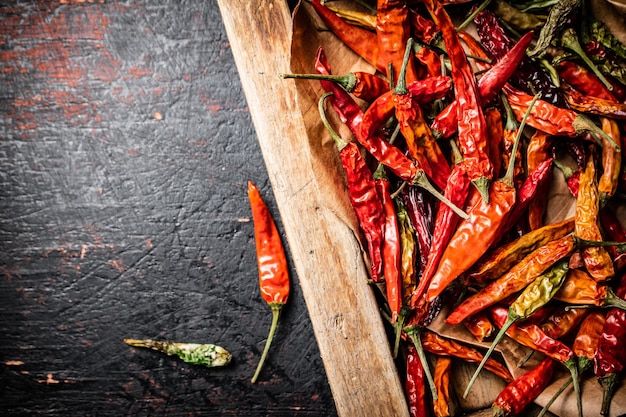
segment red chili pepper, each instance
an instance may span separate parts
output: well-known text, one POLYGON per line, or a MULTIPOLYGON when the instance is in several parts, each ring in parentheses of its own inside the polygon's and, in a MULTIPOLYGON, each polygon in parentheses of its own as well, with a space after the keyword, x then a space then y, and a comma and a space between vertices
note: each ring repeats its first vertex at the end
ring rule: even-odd
POLYGON ((346 45, 382 73, 386 73, 386 63, 380 60, 379 55, 378 43, 376 34, 368 30, 348 23, 341 18, 335 13, 323 5, 321 0, 311 0, 311 4, 322 19, 335 35, 346 45))
POLYGON ((409 345, 406 358, 406 376, 405 387, 409 409, 409 413, 411 417, 424 417, 429 415, 426 399, 425 380, 424 369, 415 347, 409 345))
POLYGON ((463 324, 468 331, 475 337, 477 341, 482 342, 486 340, 492 336, 495 330, 493 323, 489 319, 485 311, 479 312, 467 318, 463 322, 463 324))
POLYGON ((593 97, 617 101, 615 97, 597 77, 594 73, 585 67, 573 61, 565 60, 559 63, 557 67, 558 72, 561 79, 579 91, 586 95, 593 97))
MULTIPOLYGON (((529 32, 521 38, 509 52, 478 79, 478 85, 481 103, 487 103, 493 99, 502 89, 511 75, 514 73, 520 61, 524 55, 525 50, 532 40, 532 32, 529 32)), ((431 127, 436 137, 448 138, 457 132, 458 127, 457 102, 455 100, 438 114, 432 122, 431 127)), ((466 44, 471 45, 467 40, 466 44)), ((469 35, 466 39, 470 39, 469 35)))
POLYGON ((442 65, 441 58, 439 54, 433 50, 425 46, 418 45, 413 49, 417 49, 414 54, 415 57, 424 69, 428 76, 438 76, 442 74, 442 65))
POLYGON ((517 378, 506 386, 498 395, 492 406, 492 416, 497 417, 502 417, 514 415, 519 415, 545 388, 551 380, 555 367, 555 363, 551 358, 546 357, 534 368, 517 378))
POLYGON ((440 33, 436 25, 433 21, 426 18, 413 9, 409 9, 409 20, 411 27, 411 31, 412 35, 418 39, 426 44, 430 44, 433 39, 440 33))
MULTIPOLYGON (((504 131, 502 115, 498 109, 494 107, 489 107, 484 110, 485 119, 487 127, 487 132, 488 154, 493 166, 493 174, 496 178, 501 175, 503 159, 503 151, 504 131)), ((518 179, 520 176, 521 164, 517 164, 514 176, 515 178, 516 188, 518 188, 518 179)), ((520 159, 516 158, 516 161, 520 161, 520 159)))
POLYGON ((360 227, 366 239, 370 261, 370 267, 371 277, 374 282, 380 281, 383 268, 383 244, 385 236, 385 214, 382 197, 378 192, 371 171, 364 160, 356 143, 344 141, 333 131, 324 115, 323 105, 324 101, 331 93, 327 93, 319 100, 319 110, 321 118, 329 133, 336 143, 341 161, 346 175, 348 193, 360 227))
MULTIPOLYGON (((611 241, 622 242, 626 241, 626 230, 611 208, 606 206, 600 210, 599 218, 600 224, 603 230, 611 241)), ((621 270, 626 264, 626 252, 621 252, 613 247, 607 248, 613 259, 615 271, 621 270)))
MULTIPOLYGON (((550 159, 551 143, 551 136, 541 131, 536 131, 531 137, 527 147, 526 158, 526 163, 528 171, 533 171, 541 164, 545 163, 546 160, 550 159)), ((536 186, 540 187, 535 192, 535 198, 530 199, 527 208, 527 217, 530 230, 536 230, 544 225, 544 216, 547 209, 547 193, 549 185, 549 175, 552 171, 548 170, 546 180, 536 186)))
POLYGON ((590 96, 581 93, 564 83, 561 87, 561 89, 570 108, 579 112, 584 113, 608 117, 616 119, 626 120, 626 104, 610 99, 609 100, 590 96))
POLYGON ((262 198, 260 193, 255 184, 248 181, 248 195, 253 219, 260 289, 262 297, 270 307, 272 312, 272 323, 263 353, 251 382, 255 383, 261 371, 267 357, 269 349, 277 328, 280 314, 288 299, 290 290, 289 271, 285 253, 279 233, 269 210, 262 198))
MULTIPOLYGON (((434 210, 431 197, 422 190, 417 187, 405 187, 400 196, 406 207, 417 239, 419 255, 417 261, 419 265, 419 275, 423 274, 425 263, 432 246, 434 218, 434 210)), ((440 210, 444 207, 451 211, 446 205, 442 205, 440 210)))
POLYGON ((480 94, 473 71, 462 46, 455 27, 450 17, 442 5, 436 0, 424 0, 424 4, 433 18, 441 32, 451 66, 451 73, 457 105, 458 142, 467 168, 467 174, 471 182, 477 187, 483 198, 488 202, 490 198, 489 185, 493 176, 493 167, 488 155, 486 123, 483 112, 480 94))

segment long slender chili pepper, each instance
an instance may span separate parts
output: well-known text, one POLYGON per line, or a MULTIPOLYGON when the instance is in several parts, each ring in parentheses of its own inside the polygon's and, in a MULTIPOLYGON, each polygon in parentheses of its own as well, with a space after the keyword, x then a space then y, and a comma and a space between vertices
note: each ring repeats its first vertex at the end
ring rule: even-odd
MULTIPOLYGON (((493 166, 493 175, 498 178, 501 175, 503 158, 503 146, 504 132, 502 115, 498 109, 494 107, 489 107, 484 110, 485 119, 487 127, 488 154, 493 166)), ((516 188, 518 188, 520 175, 523 171, 521 164, 517 164, 514 176, 515 178, 516 188)), ((521 159, 516 158, 516 161, 520 161, 521 159)))
MULTIPOLYGON (((590 152, 585 168, 581 173, 579 181, 579 192, 576 200, 575 221, 575 232, 578 238, 588 240, 602 241, 603 239, 599 226, 599 213, 600 207, 599 194, 596 175, 595 160, 594 152, 590 152)), ((593 278, 599 281, 606 281, 612 278, 615 273, 612 260, 606 248, 599 246, 587 246, 581 249, 581 254, 585 265, 588 271, 593 278)))
POLYGON ((540 57, 545 54, 553 39, 557 37, 572 14, 577 13, 581 6, 583 0, 558 0, 560 1, 551 8, 547 20, 541 30, 537 41, 534 47, 528 51, 529 57, 540 57))
MULTIPOLYGON (((387 73, 388 78, 394 80, 398 80, 404 57, 404 50, 408 40, 411 36, 411 28, 409 18, 409 11, 406 0, 378 0, 376 14, 376 34, 378 43, 379 59, 384 63, 386 68, 391 67, 391 73, 387 73)), ((409 83, 418 79, 413 62, 411 58, 406 65, 406 82, 409 83)))
POLYGON ((538 276, 543 273, 555 263, 571 254, 576 249, 576 238, 572 235, 567 235, 561 238, 551 241, 530 253, 506 273, 476 293, 466 299, 454 309, 446 319, 446 323, 452 325, 458 324, 473 313, 480 311, 501 301, 524 288, 538 276))
MULTIPOLYGON (((595 354, 594 359, 594 372, 604 390, 603 400, 600 415, 609 415, 610 402, 612 398, 619 379, 619 375, 623 372, 626 361, 626 349, 623 348, 626 344, 626 310, 618 309, 615 308, 608 311, 595 354)), ((626 298, 626 274, 622 274, 622 276, 616 287, 616 295, 621 298, 626 298)))
MULTIPOLYGON (((419 254, 419 257, 416 262, 419 266, 419 276, 423 274, 427 258, 432 247, 432 241, 434 237, 433 225, 435 215, 433 205, 427 193, 417 187, 405 187, 400 196, 406 207, 412 225, 415 230, 419 254)), ((444 204, 438 211, 445 207, 445 210, 452 210, 444 204)), ((458 205, 456 202, 452 201, 454 205, 458 205)))
POLYGON ((426 397, 424 368, 415 348, 415 347, 409 345, 406 358, 406 376, 405 387, 410 417, 421 417, 429 415, 426 397))
MULTIPOLYGON (((611 198, 616 192, 618 187, 622 163, 622 158, 621 151, 614 148, 603 138, 603 145, 601 151, 601 159, 602 173, 598 181, 598 185, 599 201, 600 207, 604 207, 611 198)), ((621 134, 619 124, 613 119, 606 117, 600 117, 601 127, 605 133, 617 142, 621 142, 621 134)))
MULTIPOLYGON (((543 100, 547 101, 553 104, 561 107, 565 107, 565 101, 560 93, 545 70, 529 58, 524 56, 519 63, 516 72, 510 76, 510 83, 517 88, 528 93, 537 92, 541 92, 543 100)), ((504 29, 500 24, 497 16, 492 10, 483 10, 475 16, 474 20, 481 43, 491 58, 497 60, 502 58, 513 46, 513 41, 506 33, 504 29)))
POLYGON ((541 308, 550 301, 561 286, 565 279, 568 269, 568 260, 564 259, 555 264, 551 269, 536 278, 533 282, 528 285, 509 307, 507 320, 501 326, 491 345, 485 355, 469 382, 464 393, 464 398, 466 397, 487 360, 510 326, 517 322, 525 319, 541 308))
MULTIPOLYGON (((480 351, 475 348, 458 342, 452 339, 444 337, 432 331, 424 330, 421 334, 421 339, 424 350, 439 356, 443 355, 455 357, 471 363, 479 363, 484 359, 484 355, 480 351)), ((489 358, 485 360, 485 369, 500 377, 507 382, 513 380, 513 377, 507 368, 499 362, 489 358)))
POLYGON ((331 81, 338 84, 352 95, 368 102, 374 101, 376 98, 390 90, 389 82, 377 75, 362 71, 355 71, 342 75, 305 74, 280 74, 280 77, 286 79, 303 79, 331 81))
MULTIPOLYGON (((605 315, 599 311, 590 311, 583 320, 580 326, 573 343, 572 349, 576 356, 578 361, 579 374, 581 374, 592 366, 596 350, 601 334, 603 326, 605 322, 605 315)), ((548 401, 536 417, 542 417, 550 408, 554 401, 574 382, 570 376, 554 394, 552 398, 548 401)))
POLYGON ((570 60, 565 60, 558 63, 557 70, 559 75, 564 82, 572 86, 575 90, 580 92, 587 96, 589 96, 606 100, 612 100, 617 102, 616 98, 610 90, 590 71, 585 67, 570 60))
MULTIPOLYGON (((524 55, 524 51, 532 40, 532 31, 525 35, 509 50, 505 56, 483 74, 478 80, 478 86, 481 103, 488 103, 500 92, 507 81, 515 71, 524 55)), ((438 114, 430 125, 433 130, 436 137, 441 138, 449 138, 457 132, 458 126, 457 101, 455 100, 438 114)), ((468 46, 469 35, 466 39, 468 46)), ((458 36, 463 36, 461 31, 458 36)))
POLYGON ((450 379, 452 367, 452 359, 447 356, 439 356, 436 360, 434 372, 434 380, 438 395, 436 400, 433 404, 433 409, 435 417, 447 417, 451 416, 450 405, 450 379))
POLYGON ((124 339, 124 342, 130 346, 147 348, 159 351, 171 356, 176 356, 188 363, 210 367, 218 367, 228 365, 232 359, 232 354, 222 347, 212 344, 183 343, 145 339, 146 340, 128 339, 124 339))
MULTIPOLYGON (((560 108, 542 100, 537 100, 533 110, 528 120, 528 125, 548 134, 555 136, 560 136, 577 137, 589 132, 593 138, 604 137, 608 139, 612 146, 619 150, 620 146, 609 137, 585 115, 572 110, 560 108)), ((503 89, 511 107, 515 114, 517 119, 521 119, 528 108, 528 103, 532 100, 532 96, 514 88, 508 84, 503 89)))
POLYGON ((382 196, 379 194, 374 180, 371 171, 364 160, 356 143, 344 141, 333 131, 325 117, 323 106, 325 99, 334 93, 330 92, 323 95, 320 99, 318 106, 321 118, 333 140, 335 141, 346 177, 346 183, 351 203, 367 243, 368 253, 370 260, 370 269, 371 277, 374 282, 380 281, 383 270, 383 243, 385 236, 385 214, 382 196))
POLYGON ((618 297, 613 291, 610 286, 599 283, 590 276, 586 271, 579 269, 571 269, 563 285, 554 297, 555 300, 559 300, 571 305, 583 305, 603 307, 610 307, 626 309, 626 301, 618 297))
MULTIPOLYGON (((426 294, 426 300, 430 301, 436 297, 454 280, 469 269, 491 245, 499 234, 499 230, 505 222, 516 200, 516 191, 513 184, 514 164, 514 158, 512 158, 507 169, 505 176, 491 184, 489 202, 482 198, 471 208, 468 218, 461 221, 442 256, 437 269, 430 282, 426 294)), ((515 154, 518 146, 522 131, 525 125, 525 118, 521 123, 515 143, 513 155, 515 154)))
POLYGON ((366 29, 351 24, 345 21, 334 12, 323 5, 321 0, 312 0, 311 4, 322 19, 334 34, 347 46, 381 72, 386 74, 386 63, 379 59, 379 52, 376 34, 366 29))
POLYGON ((556 365, 553 359, 546 357, 534 368, 519 377, 509 384, 500 392, 492 405, 492 417, 504 417, 514 415, 518 415, 541 393, 551 380, 556 365))
POLYGON ((451 18, 441 4, 436 0, 425 0, 424 4, 441 31, 451 66, 451 73, 457 105, 458 140, 467 169, 467 174, 471 182, 477 187, 483 198, 488 202, 490 198, 489 185, 493 177, 493 167, 488 155, 486 124, 483 112, 480 94, 474 74, 451 18))
MULTIPOLYGON (((530 139, 526 149, 526 161, 527 169, 531 172, 541 165, 546 163, 545 161, 550 160, 550 155, 552 140, 552 136, 541 131, 535 131, 530 139)), ((534 197, 529 200, 527 206, 527 219, 530 230, 534 230, 544 225, 544 217, 547 210, 547 193, 550 181, 544 180, 541 184, 537 184, 534 197)), ((551 178, 547 175, 544 179, 551 178)), ((548 170, 548 174, 552 171, 548 170)))
POLYGON ((270 307, 272 312, 272 323, 263 353, 251 381, 255 383, 260 374, 266 359, 277 328, 280 314, 289 297, 290 290, 289 271, 281 238, 270 212, 255 184, 248 181, 248 195, 253 219, 260 289, 262 297, 270 307))
POLYGON ((611 100, 588 96, 577 91, 571 87, 565 84, 561 87, 570 108, 582 113, 592 114, 596 115, 609 117, 615 119, 626 120, 626 104, 611 100))
POLYGON ((400 234, 396 212, 396 208, 390 193, 390 183, 385 173, 384 165, 380 164, 373 176, 376 189, 383 205, 383 212, 385 220, 383 228, 384 232, 382 245, 383 263, 383 274, 386 292, 386 298, 392 314, 391 321, 393 324, 397 321, 402 305, 402 290, 400 234))
POLYGON ((530 232, 507 244, 498 247, 473 268, 471 273, 468 274, 467 279, 468 284, 478 285, 482 285, 500 277, 529 254, 552 241, 559 239, 573 231, 574 227, 574 218, 569 218, 556 223, 552 223, 530 232))

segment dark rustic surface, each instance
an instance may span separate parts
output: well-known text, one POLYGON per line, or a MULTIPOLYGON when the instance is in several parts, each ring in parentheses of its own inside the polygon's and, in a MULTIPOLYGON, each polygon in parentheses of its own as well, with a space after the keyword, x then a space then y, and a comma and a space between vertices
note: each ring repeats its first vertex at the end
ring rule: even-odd
POLYGON ((260 187, 273 213, 277 214, 260 152, 216 2, 212 1, 2 1, 0 5, 0 410, 6 416, 126 415, 175 416, 179 415, 316 416, 337 414, 295 274, 291 300, 282 317, 268 363, 257 384, 249 384, 270 326, 271 312, 259 296, 252 226, 245 186, 250 178, 260 187), (216 343, 233 352, 234 364, 221 370, 196 367, 152 351, 130 348, 121 341, 126 337, 216 343))

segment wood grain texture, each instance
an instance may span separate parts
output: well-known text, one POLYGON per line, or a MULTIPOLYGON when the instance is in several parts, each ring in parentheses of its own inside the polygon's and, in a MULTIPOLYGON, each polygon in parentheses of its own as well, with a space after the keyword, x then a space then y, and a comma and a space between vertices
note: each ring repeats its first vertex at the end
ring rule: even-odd
POLYGON ((302 118, 297 108, 295 88, 292 82, 279 79, 278 74, 288 72, 292 30, 289 10, 283 1, 243 1, 219 0, 219 4, 266 165, 317 340, 339 416, 407 416, 408 412, 402 388, 372 291, 366 282, 367 276, 359 247, 350 229, 322 204, 323 196, 312 174, 310 157, 301 145, 306 139, 302 118))

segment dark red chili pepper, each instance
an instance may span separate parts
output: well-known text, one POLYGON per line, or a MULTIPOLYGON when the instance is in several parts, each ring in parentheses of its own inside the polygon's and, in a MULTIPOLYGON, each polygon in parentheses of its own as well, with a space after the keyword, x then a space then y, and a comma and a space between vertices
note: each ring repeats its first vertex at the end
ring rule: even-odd
POLYGON ((492 416, 497 417, 502 417, 514 415, 518 415, 542 392, 551 380, 556 364, 550 357, 546 357, 534 368, 517 378, 506 386, 498 395, 492 406, 492 416))
POLYGON ((272 323, 263 353, 251 382, 255 383, 264 365, 271 344, 277 328, 280 314, 289 297, 290 290, 289 271, 285 253, 281 238, 270 212, 255 184, 248 181, 248 195, 253 219, 259 279, 260 288, 262 297, 270 307, 272 312, 272 323))
MULTIPOLYGON (((525 50, 532 40, 532 32, 529 32, 521 38, 509 52, 478 79, 478 85, 480 96, 480 101, 485 104, 491 101, 502 89, 510 77, 515 71, 520 61, 524 55, 525 50)), ((455 100, 438 114, 433 121, 431 125, 436 137, 441 137, 445 138, 450 137, 457 132, 458 127, 457 102, 455 100)), ((471 45, 469 41, 471 35, 467 37, 466 44, 471 45)), ((459 32, 462 37, 463 32, 459 32)))
MULTIPOLYGON (((622 242, 626 241, 626 230, 611 208, 606 206, 600 210, 599 219, 601 227, 611 241, 622 242)), ((626 264, 626 253, 618 251, 615 247, 607 248, 613 259, 615 271, 621 270, 626 264)))
POLYGON ((387 73, 386 62, 380 60, 379 54, 378 43, 376 34, 368 30, 348 23, 341 18, 334 12, 323 5, 321 0, 312 0, 311 3, 313 7, 332 32, 346 45, 382 73, 387 73))
MULTIPOLYGON (((545 70, 529 58, 523 57, 517 69, 510 79, 511 84, 517 88, 530 94, 541 93, 544 100, 561 107, 566 107, 565 102, 558 90, 545 70)), ((474 19, 480 40, 492 59, 497 60, 501 59, 513 46, 513 42, 508 36, 499 22, 497 15, 490 10, 483 10, 476 15, 474 19)))
MULTIPOLYGON (((435 214, 432 199, 427 193, 417 187, 405 187, 400 196, 406 207, 416 236, 419 250, 419 255, 417 262, 419 265, 419 276, 423 274, 427 257, 428 257, 432 244, 434 219, 435 214)), ((446 205, 442 205, 440 210, 444 207, 451 211, 446 205)))
POLYGON ((333 140, 335 141, 346 176, 348 193, 360 227, 366 239, 370 261, 370 267, 371 277, 374 282, 380 281, 383 267, 383 248, 385 221, 385 214, 382 200, 377 190, 371 171, 364 160, 356 143, 344 141, 333 131, 325 117, 323 108, 324 100, 334 93, 330 92, 322 96, 319 102, 319 110, 321 118, 333 140))
MULTIPOLYGON (((619 381, 619 376, 623 372, 626 361, 626 316, 626 310, 614 308, 607 312, 606 318, 596 351, 594 358, 594 373, 598 378, 604 390, 604 394, 601 411, 601 415, 608 415, 610 406, 610 402, 619 381)), ((615 291, 617 296, 621 298, 626 298, 626 274, 623 273, 615 291)))
POLYGON ((426 44, 430 44, 433 39, 440 33, 435 23, 431 20, 426 18, 413 9, 409 9, 409 20, 411 27, 411 31, 412 35, 418 39, 426 44))
POLYGON ((457 103, 457 118, 459 146, 463 155, 464 162, 467 166, 467 174, 471 182, 477 187, 483 198, 488 202, 490 198, 489 185, 493 177, 493 167, 488 155, 486 122, 484 116, 479 89, 471 66, 466 55, 453 22, 444 7, 436 0, 424 0, 424 4, 441 31, 450 63, 454 90, 457 103))
POLYGON ((588 96, 609 100, 617 101, 617 100, 611 91, 607 89, 605 85, 589 70, 585 67, 569 60, 564 60, 559 63, 557 67, 558 72, 563 81, 564 81, 580 92, 588 96))
MULTIPOLYGON (((494 107, 489 107, 484 110, 484 112, 487 129, 488 153, 493 166, 493 174, 496 178, 501 175, 503 159, 503 151, 504 129, 502 116, 499 110, 494 107)), ((521 164, 517 164, 516 168, 515 177, 516 188, 518 188, 518 179, 520 176, 521 169, 521 164)), ((520 161, 521 159, 516 158, 516 161, 520 161)))
POLYGON ((406 376, 405 387, 409 409, 409 413, 411 417, 424 417, 429 415, 429 408, 427 405, 426 396, 424 368, 414 346, 409 345, 406 358, 406 376))

